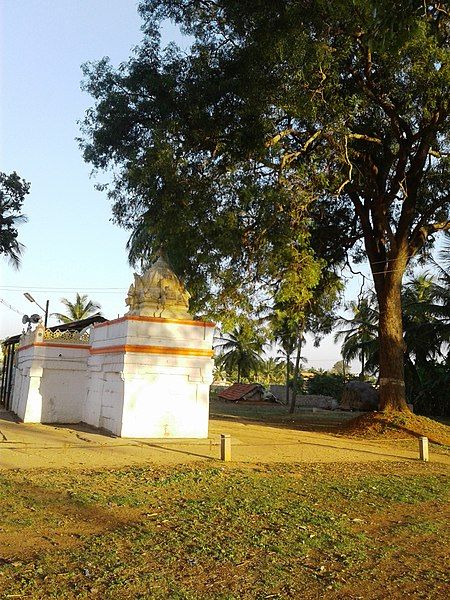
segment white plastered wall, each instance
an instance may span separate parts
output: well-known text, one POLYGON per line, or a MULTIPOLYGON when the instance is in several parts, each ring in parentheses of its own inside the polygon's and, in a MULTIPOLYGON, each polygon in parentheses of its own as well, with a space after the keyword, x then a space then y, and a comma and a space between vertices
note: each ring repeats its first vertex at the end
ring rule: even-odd
POLYGON ((87 359, 89 355, 89 346, 81 346, 74 348, 70 348, 54 344, 50 345, 31 345, 18 349, 14 381, 12 409, 23 422, 38 423, 76 423, 82 421, 82 408, 86 390, 87 359))
POLYGON ((88 387, 83 415, 86 422, 97 427, 102 427, 122 437, 153 438, 203 438, 208 436, 209 389, 212 378, 213 363, 211 356, 213 329, 210 324, 139 317, 121 319, 96 326, 91 335, 91 355, 88 368, 88 387))

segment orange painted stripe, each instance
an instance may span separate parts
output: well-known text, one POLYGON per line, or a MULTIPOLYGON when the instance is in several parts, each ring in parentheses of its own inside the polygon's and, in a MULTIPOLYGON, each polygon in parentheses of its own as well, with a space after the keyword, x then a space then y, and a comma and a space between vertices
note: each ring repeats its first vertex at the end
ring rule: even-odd
POLYGON ((89 349, 91 345, 87 344, 69 344, 51 343, 39 342, 35 342, 35 343, 24 346, 18 348, 18 351, 24 350, 33 347, 47 347, 68 348, 78 348, 89 349))
POLYGON ((169 323, 186 325, 206 327, 215 327, 216 324, 212 322, 199 321, 195 320, 186 320, 157 317, 149 317, 134 315, 129 315, 101 323, 93 324, 94 328, 99 328, 113 324, 118 323, 129 320, 132 321, 155 322, 156 323, 169 323))
POLYGON ((108 346, 95 348, 91 348, 91 354, 101 354, 124 353, 137 353, 150 354, 171 355, 194 356, 213 357, 213 351, 209 349, 188 348, 180 347, 153 346, 135 345, 120 345, 118 346, 108 346))

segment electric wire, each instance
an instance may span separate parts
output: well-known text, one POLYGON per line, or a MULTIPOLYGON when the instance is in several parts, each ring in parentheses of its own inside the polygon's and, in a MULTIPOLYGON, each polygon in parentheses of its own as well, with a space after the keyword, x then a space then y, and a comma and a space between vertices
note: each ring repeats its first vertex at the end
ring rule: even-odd
MULTIPOLYGON (((85 287, 81 286, 68 288, 44 287, 23 286, 0 286, 0 290, 14 292, 29 291, 53 293, 80 292, 80 290, 84 292, 101 293, 121 293, 126 292, 126 288, 99 287, 95 288, 91 287, 85 287)), ((391 269, 387 270, 377 271, 372 273, 370 272, 364 276, 369 278, 373 275, 382 275, 390 273, 404 272, 404 269, 391 269)))
POLYGON ((25 291, 50 292, 62 292, 79 291, 80 289, 84 291, 102 291, 118 293, 123 291, 127 288, 124 287, 122 288, 96 287, 86 287, 82 286, 66 288, 62 287, 44 287, 22 286, 14 286, 2 285, 0 289, 8 291, 25 291))
POLYGON ((0 303, 7 307, 9 309, 17 313, 17 314, 21 315, 24 314, 16 309, 3 299, 0 298, 0 303))

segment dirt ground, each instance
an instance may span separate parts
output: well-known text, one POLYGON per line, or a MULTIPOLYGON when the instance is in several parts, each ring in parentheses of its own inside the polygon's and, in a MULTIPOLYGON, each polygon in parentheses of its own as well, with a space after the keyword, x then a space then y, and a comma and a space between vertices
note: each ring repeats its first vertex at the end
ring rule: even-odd
POLYGON ((433 600, 448 599, 448 549, 443 540, 448 539, 448 468, 441 464, 391 460, 365 463, 234 465, 154 465, 116 469, 63 469, 3 470, 0 474, 0 598, 87 600, 171 599, 188 600, 324 599, 329 600, 402 600, 406 597, 433 600))
POLYGON ((449 447, 430 444, 430 463, 419 462, 417 438, 395 437, 395 429, 386 437, 362 438, 345 426, 355 415, 326 411, 298 410, 292 417, 280 406, 231 405, 211 402, 209 438, 196 440, 122 439, 84 425, 37 425, 18 423, 10 413, 0 411, 0 598, 119 600, 133 598, 203 600, 242 600, 295 598, 337 600, 402 600, 405 596, 434 600, 448 598, 448 548, 442 541, 448 538, 448 478, 450 458, 449 447), (220 434, 230 434, 232 441, 232 462, 220 463, 220 434))
MULTIPOLYGON (((232 435, 232 463, 251 463, 305 462, 310 463, 418 460, 418 441, 405 439, 369 440, 333 434, 336 424, 336 416, 326 414, 324 426, 312 411, 300 413, 295 423, 257 422, 242 415, 226 415, 216 409, 210 421, 209 435, 208 439, 188 440, 175 440, 127 439, 114 437, 85 425, 57 425, 25 424, 16 422, 10 413, 0 411, 0 469, 67 468, 112 468, 136 465, 158 464, 162 465, 185 464, 197 461, 216 461, 220 455, 220 434, 232 435), (324 427, 328 433, 321 433, 324 427)), ((450 456, 445 448, 432 445, 430 449, 430 461, 450 466, 450 456)))

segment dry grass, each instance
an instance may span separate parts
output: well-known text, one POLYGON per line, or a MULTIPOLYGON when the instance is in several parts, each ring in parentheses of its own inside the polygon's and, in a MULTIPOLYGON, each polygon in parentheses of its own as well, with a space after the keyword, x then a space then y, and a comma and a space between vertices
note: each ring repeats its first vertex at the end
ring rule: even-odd
POLYGON ((341 433, 357 437, 370 438, 397 438, 401 437, 408 438, 415 438, 421 436, 427 436, 431 442, 443 445, 450 445, 450 427, 429 418, 411 413, 395 412, 370 412, 359 416, 347 423, 341 428, 341 433))

